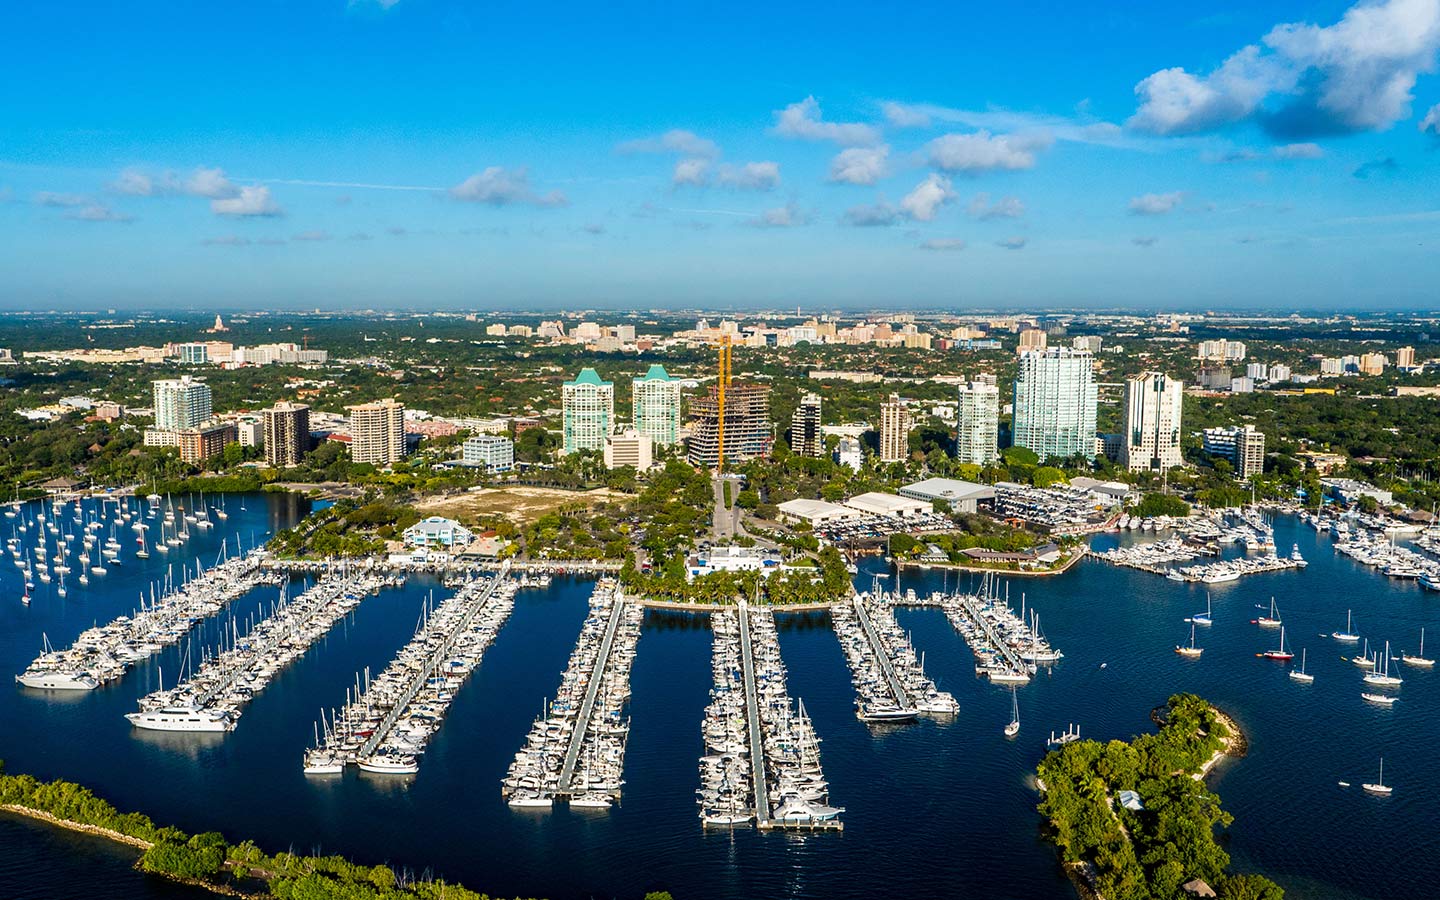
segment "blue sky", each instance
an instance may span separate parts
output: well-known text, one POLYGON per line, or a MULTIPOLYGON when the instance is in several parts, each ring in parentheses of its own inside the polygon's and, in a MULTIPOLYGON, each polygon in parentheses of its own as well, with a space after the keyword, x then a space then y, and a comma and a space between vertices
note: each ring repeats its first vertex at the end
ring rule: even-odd
POLYGON ((912 307, 1082 306, 1332 308, 1435 307, 1440 267, 1440 0, 1215 4, 1202 13, 1177 4, 1124 4, 1100 13, 1075 3, 777 5, 461 3, 454 0, 258 2, 38 4, 12 10, 0 46, 0 305, 11 308, 320 306, 530 308, 739 306, 912 307))

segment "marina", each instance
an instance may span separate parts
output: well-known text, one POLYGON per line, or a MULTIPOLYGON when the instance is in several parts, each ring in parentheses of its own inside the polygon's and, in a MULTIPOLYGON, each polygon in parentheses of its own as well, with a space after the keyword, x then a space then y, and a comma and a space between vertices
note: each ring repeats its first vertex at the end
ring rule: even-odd
POLYGON ((1037 615, 1027 621, 1024 613, 1016 614, 998 593, 993 579, 987 578, 979 594, 956 593, 938 595, 937 600, 954 629, 965 639, 977 661, 975 672, 995 683, 1025 684, 1037 672, 1039 664, 1052 664, 1064 655, 1048 643, 1039 629, 1037 615))
POLYGON ((232 633, 229 647, 206 659, 194 673, 169 689, 162 688, 138 700, 139 710, 124 716, 138 729, 165 731, 221 732, 234 730, 244 706, 267 686, 277 673, 304 652, 342 617, 356 607, 365 596, 398 583, 397 579, 368 572, 354 574, 341 565, 294 599, 281 598, 271 615, 257 623, 243 638, 232 633))
POLYGON ((306 775, 335 775, 352 764, 369 773, 404 775, 418 772, 418 760, 430 738, 437 732, 453 699, 509 617, 518 586, 507 580, 508 570, 503 568, 493 577, 476 577, 461 584, 454 595, 423 617, 413 638, 378 677, 355 686, 353 697, 341 711, 316 724, 316 743, 303 754, 303 769, 306 775))
POLYGON ((832 623, 849 665, 856 694, 856 715, 862 722, 877 723, 914 721, 918 716, 952 717, 960 710, 952 695, 938 690, 933 681, 926 676, 907 635, 897 622, 890 606, 877 599, 877 594, 861 593, 831 609, 832 623))

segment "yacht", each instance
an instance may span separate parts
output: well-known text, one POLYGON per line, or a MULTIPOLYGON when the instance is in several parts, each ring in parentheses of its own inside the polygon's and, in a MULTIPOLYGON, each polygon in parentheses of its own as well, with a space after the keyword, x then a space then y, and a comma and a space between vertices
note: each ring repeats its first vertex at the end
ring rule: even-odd
POLYGON ((1393 792, 1393 788, 1383 784, 1383 757, 1381 757, 1379 767, 1379 776, 1376 783, 1362 783, 1362 789, 1368 793, 1381 796, 1388 796, 1393 792))
POLYGON ((1308 563, 1300 552, 1297 544, 1293 544, 1290 556, 1290 560, 1302 568, 1308 566, 1308 563))
POLYGON ((569 800, 569 806, 576 808, 601 809, 610 809, 613 805, 613 798, 606 794, 595 792, 588 792, 574 797, 569 800))
POLYGON ((1364 682, 1368 684, 1386 687, 1395 687, 1403 683, 1403 679, 1398 676, 1393 676, 1389 674, 1390 662, 1390 646, 1388 640, 1385 645, 1384 662, 1383 668, 1372 663, 1372 670, 1363 677, 1364 682))
POLYGON ((1419 655, 1414 655, 1402 654, 1400 658, 1402 662, 1413 666, 1425 668, 1432 668, 1435 664, 1434 659, 1424 657, 1424 628, 1422 627, 1420 633, 1419 655))
POLYGON ((1366 639, 1362 650, 1362 654, 1351 658, 1351 662, 1358 667, 1370 669, 1374 668, 1375 662, 1368 650, 1368 639, 1366 639))
POLYGON ((1278 649, 1268 650, 1259 655, 1267 659, 1285 661, 1293 659, 1293 652, 1290 652, 1285 649, 1285 632, 1283 626, 1281 628, 1279 645, 1278 649))
POLYGON ((97 680, 85 672, 54 670, 28 671, 15 676, 16 682, 26 687, 49 690, 95 690, 98 686, 97 680))
POLYGON ((1338 641, 1349 643, 1359 642, 1360 637, 1352 632, 1352 618, 1351 611, 1347 609, 1347 624, 1346 629, 1342 632, 1332 632, 1331 637, 1338 641))
POLYGON ((1293 680, 1304 683, 1310 683, 1314 681, 1314 676, 1306 672, 1306 650, 1302 647, 1302 661, 1298 669, 1292 669, 1288 676, 1293 680))
POLYGON ((1363 700, 1379 705, 1388 706, 1393 705, 1396 701, 1396 697, 1389 695, 1366 692, 1362 692, 1361 696, 1363 700))
POLYGON ((418 772, 418 760, 412 755, 396 755, 376 754, 371 756, 357 760, 357 765, 362 771, 379 774, 403 775, 414 774, 418 772))
POLYGON ((157 709, 147 710, 126 714, 125 718, 138 728, 150 730, 193 732, 228 732, 235 728, 235 719, 230 713, 213 709, 190 707, 162 707, 157 709))

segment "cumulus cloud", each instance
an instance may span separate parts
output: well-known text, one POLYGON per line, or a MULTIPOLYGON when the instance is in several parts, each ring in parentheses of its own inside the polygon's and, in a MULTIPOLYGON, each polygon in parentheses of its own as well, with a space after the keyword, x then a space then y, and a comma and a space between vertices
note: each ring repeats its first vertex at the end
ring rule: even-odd
POLYGON ((1149 193, 1132 198, 1129 202, 1128 207, 1131 214, 1140 215, 1161 215, 1169 213, 1182 203, 1185 196, 1184 192, 1177 191, 1166 193, 1149 193))
POLYGON ((994 170, 1018 170, 1034 167, 1036 153, 1049 147, 1054 139, 1044 131, 1027 134, 993 135, 987 130, 982 129, 972 133, 964 134, 955 133, 944 135, 926 145, 928 159, 931 165, 944 171, 970 173, 994 170))
POLYGON ((1421 132, 1427 132, 1437 137, 1440 137, 1440 104, 1436 104, 1435 106, 1431 107, 1419 123, 1418 127, 1421 132))
POLYGON ((544 207, 565 206, 568 201, 562 192, 555 190, 543 195, 537 194, 529 185, 527 169, 521 168, 508 170, 499 166, 491 166, 479 173, 472 175, 449 190, 450 196, 458 201, 480 203, 498 207, 519 204, 527 204, 544 207))
POLYGON ((996 246, 1009 250, 1019 250, 1024 248, 1028 244, 1028 239, 1022 236, 1014 236, 1002 239, 996 242, 996 246))
POLYGON ((693 186, 699 187, 708 184, 710 163, 708 159, 700 158, 686 158, 678 161, 673 170, 671 182, 672 187, 693 186))
POLYGON ((200 166, 184 182, 184 191, 191 195, 218 200, 236 198, 243 194, 244 189, 238 188, 227 178, 222 170, 218 168, 208 169, 200 166))
POLYGON ((831 182, 861 185, 871 185, 888 175, 888 157, 890 148, 885 144, 874 147, 856 147, 844 149, 834 157, 830 164, 829 178, 831 182))
POLYGON ((656 137, 627 141, 617 146, 617 151, 625 154, 646 153, 671 153, 691 157, 713 158, 719 155, 720 151, 716 143, 687 130, 673 129, 656 137))
POLYGON ((749 224, 757 227, 776 228, 794 227, 808 224, 810 220, 810 215, 793 201, 783 206, 768 210, 753 219, 749 220, 749 224))
POLYGON ((774 134, 788 138, 831 141, 846 146, 866 146, 880 143, 879 130, 865 123, 840 123, 823 121, 819 102, 812 96, 808 96, 803 100, 789 105, 774 113, 775 124, 772 130, 774 134))
POLYGON ((1287 23, 1276 26, 1257 43, 1240 49, 1213 72, 1201 77, 1177 67, 1154 72, 1134 88, 1140 105, 1128 123, 1135 130, 1162 135, 1188 134, 1213 130, 1244 120, 1253 120, 1275 137, 1298 138, 1382 130, 1408 115, 1412 89, 1419 74, 1433 72, 1440 43, 1440 0, 1366 0, 1351 7, 1336 24, 1287 23))
POLYGON ((133 167, 122 171, 109 188, 114 192, 134 196, 154 197, 184 195, 213 199, 227 199, 237 197, 241 190, 218 168, 198 167, 184 178, 171 170, 153 174, 133 167))
POLYGON ((233 217, 274 217, 283 215, 283 211, 271 196, 269 189, 263 186, 246 186, 241 188, 232 196, 224 196, 211 200, 211 211, 217 215, 233 217))
POLYGON ((844 215, 844 221, 850 225, 860 227, 883 227, 892 225, 901 220, 901 212, 882 200, 874 204, 857 205, 848 209, 844 215))
POLYGON ((1387 157, 1382 159, 1365 162, 1356 168, 1352 173, 1355 178, 1365 180, 1373 177, 1393 175, 1400 167, 1397 161, 1392 157, 1387 157))
POLYGON ((108 222, 127 223, 133 221, 133 216, 112 209, 102 204, 88 204, 76 208, 66 214, 66 218, 79 221, 96 222, 108 222))
POLYGON ((940 207, 954 199, 956 195, 948 178, 932 173, 901 200, 900 207, 910 218, 919 221, 928 221, 933 220, 940 207))
POLYGON ((1018 198, 1011 196, 1003 197, 992 205, 990 201, 990 194, 981 192, 970 201, 966 212, 972 217, 983 221, 1004 218, 1018 218, 1023 216, 1025 212, 1025 206, 1018 198))
POLYGON ((770 191, 780 184, 780 168, 778 162, 768 161, 748 162, 738 166, 727 164, 720 165, 717 172, 717 180, 719 184, 741 190, 770 191))
POLYGON ((1139 236, 1132 238, 1132 245, 1149 248, 1158 242, 1158 238, 1154 236, 1139 236))
POLYGON ((927 128, 931 126, 933 117, 929 108, 923 106, 892 101, 886 101, 881 104, 881 110, 887 122, 892 126, 898 128, 927 128))
POLYGON ((965 249, 966 243, 963 239, 953 238, 937 238, 924 241, 919 245, 921 249, 932 251, 957 251, 965 249))

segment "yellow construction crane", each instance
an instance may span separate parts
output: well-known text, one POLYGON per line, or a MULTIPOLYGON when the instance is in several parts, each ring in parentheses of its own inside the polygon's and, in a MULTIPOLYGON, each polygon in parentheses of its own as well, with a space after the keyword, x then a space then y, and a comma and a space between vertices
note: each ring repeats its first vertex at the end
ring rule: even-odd
POLYGON ((717 396, 718 448, 716 473, 722 473, 724 469, 725 448, 724 439, 726 391, 731 379, 731 337, 729 333, 725 333, 720 336, 718 351, 718 381, 717 396))

